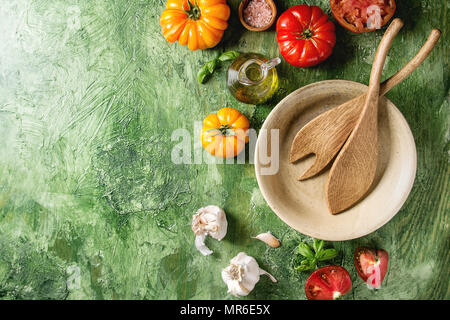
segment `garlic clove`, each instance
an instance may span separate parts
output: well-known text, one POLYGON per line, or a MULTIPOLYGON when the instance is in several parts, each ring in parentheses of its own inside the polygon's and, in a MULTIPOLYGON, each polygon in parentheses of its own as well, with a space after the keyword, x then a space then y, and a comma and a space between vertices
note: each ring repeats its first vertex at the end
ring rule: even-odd
POLYGON ((196 248, 204 255, 209 255, 213 252, 205 246, 205 241, 206 236, 210 236, 220 241, 224 238, 227 232, 227 226, 228 226, 225 213, 220 207, 214 205, 210 205, 199 209, 196 214, 192 218, 192 229, 196 236, 195 243, 196 248))
POLYGON ((280 246, 280 241, 270 233, 270 231, 266 233, 262 233, 252 238, 257 239, 265 243, 271 247, 276 248, 280 246))
POLYGON ((198 250, 205 256, 209 255, 213 253, 205 244, 205 242, 206 234, 200 234, 202 235, 197 235, 195 239, 195 245, 198 250))

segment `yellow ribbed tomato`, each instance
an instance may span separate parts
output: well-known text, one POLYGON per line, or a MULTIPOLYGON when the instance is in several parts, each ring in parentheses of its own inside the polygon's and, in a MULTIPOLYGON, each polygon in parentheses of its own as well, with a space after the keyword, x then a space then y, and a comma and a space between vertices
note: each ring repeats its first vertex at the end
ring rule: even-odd
POLYGON ((222 38, 224 31, 228 26, 227 21, 230 15, 230 9, 225 0, 168 0, 165 9, 160 18, 160 23, 164 37, 171 43, 177 41, 182 45, 187 45, 190 50, 204 49, 211 48, 217 45, 222 38))
POLYGON ((203 147, 211 154, 221 158, 232 158, 239 154, 244 148, 249 139, 248 135, 249 123, 248 119, 240 112, 233 108, 228 107, 220 109, 216 114, 209 114, 203 121, 203 125, 201 137, 203 147))

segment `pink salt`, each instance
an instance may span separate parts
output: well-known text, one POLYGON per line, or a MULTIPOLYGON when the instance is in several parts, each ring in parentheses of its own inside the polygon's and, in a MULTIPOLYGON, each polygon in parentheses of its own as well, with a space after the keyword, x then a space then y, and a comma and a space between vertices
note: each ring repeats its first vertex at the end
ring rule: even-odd
POLYGON ((266 26, 270 21, 272 17, 272 10, 265 0, 250 0, 247 5, 243 12, 244 21, 249 25, 256 28, 260 28, 266 26))

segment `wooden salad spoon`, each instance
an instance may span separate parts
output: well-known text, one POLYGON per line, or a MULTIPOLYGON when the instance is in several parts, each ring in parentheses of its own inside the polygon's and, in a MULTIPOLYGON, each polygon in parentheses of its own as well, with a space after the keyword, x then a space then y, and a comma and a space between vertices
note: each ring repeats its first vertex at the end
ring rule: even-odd
MULTIPOLYGON (((339 151, 345 142, 355 126, 358 119, 367 94, 363 94, 345 103, 331 109, 321 114, 309 122, 299 130, 292 143, 290 153, 290 163, 295 162, 310 154, 315 154, 316 158, 314 163, 300 176, 299 180, 305 180, 314 176, 323 170, 339 151)), ((440 37, 441 33, 439 29, 433 29, 430 34, 426 42, 414 58, 395 74, 380 85, 380 96, 384 95, 394 87, 410 75, 426 59, 433 49, 440 37)))
POLYGON ((377 166, 378 156, 378 107, 381 75, 388 51, 395 37, 403 25, 401 19, 395 18, 386 31, 378 47, 372 68, 369 82, 369 86, 361 113, 358 119, 355 127, 339 153, 331 168, 325 188, 327 205, 332 214, 338 213, 348 208, 357 202, 366 194, 374 179, 377 166))

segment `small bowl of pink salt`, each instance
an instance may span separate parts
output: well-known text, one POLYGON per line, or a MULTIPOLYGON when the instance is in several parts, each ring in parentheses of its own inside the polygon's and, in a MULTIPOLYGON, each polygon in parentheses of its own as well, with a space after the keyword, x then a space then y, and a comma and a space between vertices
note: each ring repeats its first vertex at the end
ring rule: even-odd
POLYGON ((242 24, 245 28, 251 31, 262 31, 266 30, 271 27, 275 20, 277 12, 275 4, 273 0, 244 0, 240 2, 239 11, 239 17, 242 24))

